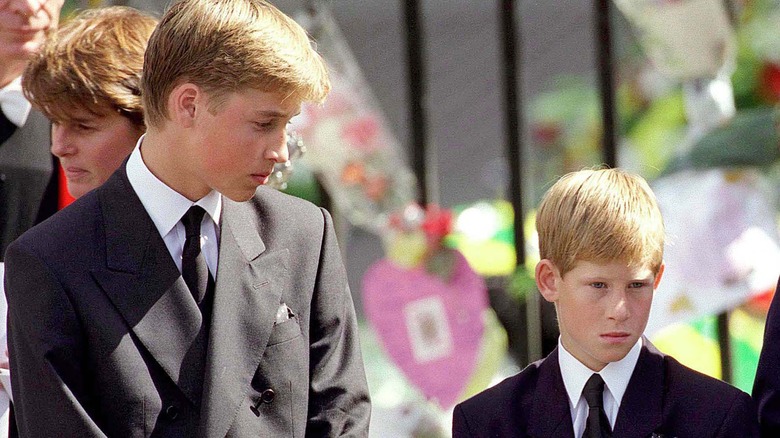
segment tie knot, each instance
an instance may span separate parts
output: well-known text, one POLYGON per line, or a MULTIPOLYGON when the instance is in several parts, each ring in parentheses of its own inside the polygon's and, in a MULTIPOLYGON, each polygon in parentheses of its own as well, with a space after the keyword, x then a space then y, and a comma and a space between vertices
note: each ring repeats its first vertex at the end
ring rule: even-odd
POLYGON ((604 382, 599 374, 594 373, 588 380, 586 383, 582 393, 587 403, 589 408, 600 408, 603 403, 603 396, 604 382))
POLYGON ((200 228, 205 211, 203 208, 197 205, 193 205, 182 217, 181 221, 185 227, 185 233, 187 238, 198 236, 200 236, 201 232, 200 228))

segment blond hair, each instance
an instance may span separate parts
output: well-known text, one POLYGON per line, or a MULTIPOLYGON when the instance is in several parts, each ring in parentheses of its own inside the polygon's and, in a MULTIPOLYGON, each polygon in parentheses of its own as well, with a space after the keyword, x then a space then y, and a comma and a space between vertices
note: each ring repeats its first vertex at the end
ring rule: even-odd
POLYGON ((247 88, 276 93, 304 101, 323 101, 330 89, 327 69, 322 59, 314 49, 305 31, 297 23, 273 6, 262 0, 180 0, 167 11, 151 38, 145 59, 142 88, 148 126, 160 126, 167 117, 167 98, 176 86, 188 82, 203 88, 215 104, 208 109, 215 112, 226 95, 247 88))
POLYGON ((541 258, 550 260, 560 271, 561 276, 573 269, 577 261, 604 262, 621 261, 630 265, 648 267, 656 275, 662 263, 665 234, 662 216, 651 188, 642 177, 616 169, 590 169, 570 173, 559 179, 546 193, 539 207, 536 220, 541 258))
POLYGON ((141 72, 143 65, 143 55, 148 39, 158 22, 154 17, 128 7, 116 6, 86 10, 69 20, 47 39, 39 52, 29 63, 23 75, 22 84, 26 98, 52 121, 69 121, 73 108, 82 108, 101 116, 107 111, 117 111, 140 127, 144 126, 140 87, 141 72))

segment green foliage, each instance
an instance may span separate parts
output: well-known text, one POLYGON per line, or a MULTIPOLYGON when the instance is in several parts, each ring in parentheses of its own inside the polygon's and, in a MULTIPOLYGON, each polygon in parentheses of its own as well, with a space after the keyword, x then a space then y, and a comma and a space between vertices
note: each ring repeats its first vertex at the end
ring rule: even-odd
POLYGON ((536 285, 533 273, 528 270, 524 265, 519 265, 511 277, 508 290, 513 297, 520 302, 524 302, 529 295, 536 292, 536 285))

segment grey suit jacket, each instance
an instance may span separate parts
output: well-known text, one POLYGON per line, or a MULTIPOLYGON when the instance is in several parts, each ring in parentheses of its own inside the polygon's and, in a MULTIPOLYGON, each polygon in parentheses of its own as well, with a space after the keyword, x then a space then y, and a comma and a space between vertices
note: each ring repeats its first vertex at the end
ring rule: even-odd
POLYGON ((39 111, 32 109, 23 127, 17 129, 12 136, 0 145, 0 261, 3 261, 3 255, 8 245, 25 231, 57 211, 57 175, 54 171, 55 160, 50 151, 50 123, 39 111))
POLYGON ((21 436, 118 437, 250 437, 367 436, 370 411, 369 398, 359 346, 355 313, 329 214, 309 203, 261 186, 252 200, 241 204, 224 199, 221 227, 220 251, 202 397, 196 397, 197 376, 188 365, 188 350, 197 333, 202 318, 162 239, 130 185, 123 165, 105 184, 20 237, 7 251, 5 284, 9 308, 9 344, 17 423, 21 436), (286 303, 295 315, 286 322, 275 324, 275 314, 281 303, 286 303))

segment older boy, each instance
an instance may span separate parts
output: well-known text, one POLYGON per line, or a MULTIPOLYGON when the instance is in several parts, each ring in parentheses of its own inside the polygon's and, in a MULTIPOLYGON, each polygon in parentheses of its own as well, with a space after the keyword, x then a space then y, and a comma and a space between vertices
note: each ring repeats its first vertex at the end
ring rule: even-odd
POLYGON ((52 153, 60 159, 70 194, 77 198, 105 182, 130 153, 145 130, 141 103, 140 82, 145 50, 149 38, 157 23, 155 18, 132 8, 116 6, 86 10, 69 20, 48 39, 38 54, 31 59, 23 76, 22 84, 25 95, 32 105, 52 121, 52 153))
POLYGON ((141 82, 147 132, 124 165, 101 186, 23 236, 8 249, 6 285, 10 314, 11 369, 18 410, 17 423, 23 436, 130 436, 209 437, 367 436, 370 407, 351 298, 329 214, 304 201, 262 187, 275 164, 287 160, 285 127, 304 101, 321 101, 329 89, 326 68, 300 26, 263 0, 181 0, 170 8, 149 40, 141 82))
POLYGON ((652 191, 642 178, 614 169, 580 171, 566 175, 550 188, 539 207, 537 219, 541 260, 536 267, 536 282, 542 297, 555 304, 561 334, 558 347, 545 358, 532 364, 516 375, 456 406, 453 418, 453 437, 641 437, 652 436, 687 437, 757 437, 755 408, 747 394, 723 382, 691 370, 659 352, 642 335, 647 322, 653 294, 663 274, 662 256, 664 241, 663 221, 652 191))

